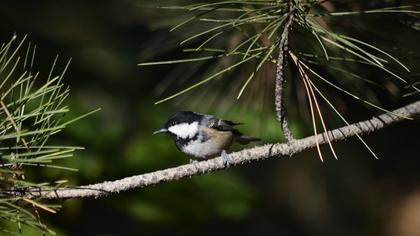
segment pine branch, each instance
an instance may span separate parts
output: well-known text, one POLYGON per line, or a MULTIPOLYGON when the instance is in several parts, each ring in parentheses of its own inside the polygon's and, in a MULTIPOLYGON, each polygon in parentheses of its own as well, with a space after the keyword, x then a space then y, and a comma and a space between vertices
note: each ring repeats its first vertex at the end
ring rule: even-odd
MULTIPOLYGON (((33 198, 29 195, 27 190, 37 187, 55 189, 66 181, 58 180, 50 183, 46 182, 37 182, 30 178, 24 178, 29 166, 35 166, 39 168, 54 168, 72 170, 53 162, 57 160, 71 157, 74 150, 79 149, 79 147, 48 145, 49 138, 60 132, 69 124, 89 114, 82 115, 66 122, 62 122, 65 113, 69 111, 65 101, 69 94, 69 89, 62 82, 70 61, 65 66, 62 71, 57 71, 58 55, 54 60, 49 73, 45 76, 34 67, 36 46, 26 41, 26 36, 19 40, 15 34, 9 42, 1 44, 0 49, 0 188, 0 219, 5 222, 4 226, 17 224, 17 231, 21 233, 23 225, 41 230, 44 234, 53 232, 42 221, 38 210, 43 210, 54 213, 59 206, 46 204, 41 199, 33 198)), ((0 227, 0 236, 4 232, 11 233, 10 229, 0 227)))
POLYGON ((275 107, 277 118, 283 131, 285 137, 288 142, 292 142, 294 139, 290 129, 285 115, 284 94, 283 90, 284 90, 285 77, 284 76, 285 59, 287 55, 288 51, 288 42, 289 32, 294 18, 295 10, 295 4, 293 0, 289 0, 288 5, 288 12, 287 21, 282 32, 279 45, 279 52, 277 60, 276 69, 275 92, 275 107))
MULTIPOLYGON (((57 199, 78 198, 93 197, 97 198, 136 188, 140 188, 165 182, 174 181, 179 179, 216 171, 226 168, 221 158, 216 158, 204 161, 193 164, 189 164, 125 178, 118 180, 83 186, 59 188, 54 190, 41 188, 29 190, 27 193, 33 195, 33 197, 40 197, 48 199, 57 199)), ((290 143, 281 143, 269 144, 244 150, 230 154, 232 166, 234 166, 270 158, 296 154, 308 149, 315 147, 317 142, 321 144, 327 143, 326 133, 316 135, 296 140, 290 143)), ((330 141, 336 141, 343 140, 358 135, 365 135, 379 130, 385 127, 400 121, 407 120, 406 118, 416 118, 420 117, 420 101, 418 101, 390 112, 374 117, 370 119, 329 131, 328 132, 330 141)))

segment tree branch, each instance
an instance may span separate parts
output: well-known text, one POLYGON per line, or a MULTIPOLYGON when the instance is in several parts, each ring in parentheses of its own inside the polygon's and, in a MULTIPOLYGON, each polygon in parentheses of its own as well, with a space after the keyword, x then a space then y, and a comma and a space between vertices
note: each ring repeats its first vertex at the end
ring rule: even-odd
MULTIPOLYGON (((59 188, 54 190, 40 189, 32 189, 26 192, 31 194, 35 197, 40 197, 48 199, 58 199, 75 198, 94 197, 96 198, 136 188, 140 188, 165 182, 173 181, 183 178, 224 169, 226 168, 221 158, 216 158, 208 160, 166 169, 129 177, 123 179, 84 186, 59 188)), ((269 144, 244 150, 230 154, 231 161, 231 166, 239 165, 250 162, 266 159, 271 157, 275 157, 287 155, 293 155, 316 146, 316 141, 322 144, 327 142, 326 133, 316 135, 296 140, 290 143, 281 143, 269 144)), ((328 134, 331 141, 337 141, 346 139, 354 136, 367 134, 381 129, 392 124, 406 119, 402 117, 413 118, 420 117, 420 101, 413 103, 396 110, 391 113, 387 113, 370 119, 329 131, 328 134)))
POLYGON ((280 38, 279 47, 279 52, 277 60, 276 69, 275 92, 275 107, 277 118, 283 131, 285 137, 288 142, 292 142, 294 139, 288 124, 288 122, 285 116, 284 95, 283 94, 285 80, 284 75, 284 65, 288 50, 288 41, 289 31, 291 27, 294 18, 295 10, 295 4, 293 0, 288 0, 288 13, 287 20, 280 38))

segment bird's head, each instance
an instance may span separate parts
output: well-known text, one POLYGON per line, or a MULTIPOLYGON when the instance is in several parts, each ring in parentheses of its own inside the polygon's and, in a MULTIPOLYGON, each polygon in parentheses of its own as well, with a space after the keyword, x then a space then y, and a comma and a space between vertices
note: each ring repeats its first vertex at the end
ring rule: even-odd
POLYGON ((201 121, 203 116, 199 114, 189 111, 182 111, 178 112, 168 119, 162 128, 154 132, 153 134, 165 133, 176 139, 190 139, 197 135, 199 131, 199 125, 201 121))

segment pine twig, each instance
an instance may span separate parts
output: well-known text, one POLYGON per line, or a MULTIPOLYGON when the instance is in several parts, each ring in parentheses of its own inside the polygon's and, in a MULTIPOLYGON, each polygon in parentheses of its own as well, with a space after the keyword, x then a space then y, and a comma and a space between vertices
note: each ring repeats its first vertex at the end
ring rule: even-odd
MULTIPOLYGON (((315 143, 324 144, 333 141, 343 140, 358 135, 365 135, 379 130, 394 123, 406 120, 404 117, 411 118, 420 117, 420 101, 418 101, 395 110, 390 113, 386 113, 361 122, 356 123, 316 135, 296 140, 291 143, 282 143, 268 144, 261 146, 252 148, 229 154, 231 161, 230 167, 269 158, 296 154, 308 149, 313 148, 318 144, 315 143), (329 142, 326 137, 329 136, 329 142)), ((33 189, 26 192, 36 197, 40 197, 48 199, 56 199, 79 198, 93 197, 97 198, 136 188, 141 188, 165 182, 175 181, 179 179, 216 171, 227 168, 220 157, 213 159, 152 172, 129 177, 123 179, 95 184, 73 187, 66 187, 55 189, 33 189)))
MULTIPOLYGON (((21 132, 16 123, 14 120, 12 115, 3 101, 4 100, 0 100, 0 103, 2 108, 6 114, 11 123, 15 130, 18 135, 21 135, 21 132)), ((24 138, 21 138, 22 141, 26 149, 28 149, 28 145, 24 138)))
POLYGON ((279 46, 279 52, 277 60, 276 69, 275 92, 275 107, 277 118, 283 131, 284 135, 286 139, 290 144, 294 139, 292 133, 289 127, 288 122, 285 115, 284 92, 285 77, 284 76, 285 59, 287 55, 288 49, 288 42, 289 32, 294 18, 295 10, 296 6, 293 0, 288 0, 288 17, 281 36, 279 46))

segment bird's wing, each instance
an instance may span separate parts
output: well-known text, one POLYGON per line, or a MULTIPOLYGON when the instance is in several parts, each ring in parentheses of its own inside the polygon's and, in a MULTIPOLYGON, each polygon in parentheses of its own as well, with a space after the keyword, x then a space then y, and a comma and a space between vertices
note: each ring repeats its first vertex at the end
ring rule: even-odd
POLYGON ((230 131, 236 135, 241 135, 243 134, 232 126, 243 124, 241 123, 237 123, 230 121, 226 120, 222 120, 217 118, 213 116, 207 115, 206 118, 206 126, 220 131, 230 131))
POLYGON ((223 122, 231 126, 241 125, 244 123, 238 123, 227 120, 220 120, 223 122))

